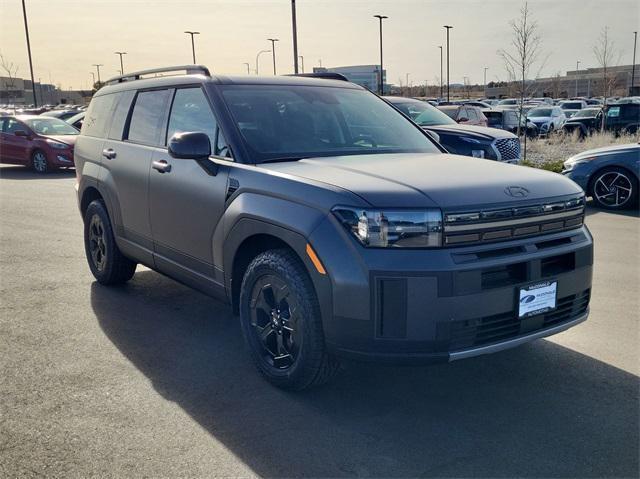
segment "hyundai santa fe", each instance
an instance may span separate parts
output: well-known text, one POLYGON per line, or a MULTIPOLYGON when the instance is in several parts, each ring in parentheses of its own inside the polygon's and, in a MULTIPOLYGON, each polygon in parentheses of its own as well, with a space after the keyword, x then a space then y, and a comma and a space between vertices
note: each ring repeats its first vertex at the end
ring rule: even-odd
POLYGON ((412 364, 455 360, 495 352, 565 330, 587 319, 592 277, 592 239, 584 221, 584 192, 575 182, 550 172, 448 154, 425 131, 375 94, 346 81, 290 76, 262 78, 214 76, 203 65, 149 70, 111 79, 94 95, 75 147, 78 203, 84 222, 85 249, 89 266, 98 283, 112 285, 129 281, 140 263, 229 304, 238 318, 250 354, 259 371, 275 386, 300 390, 326 381, 338 370, 340 358, 412 364))

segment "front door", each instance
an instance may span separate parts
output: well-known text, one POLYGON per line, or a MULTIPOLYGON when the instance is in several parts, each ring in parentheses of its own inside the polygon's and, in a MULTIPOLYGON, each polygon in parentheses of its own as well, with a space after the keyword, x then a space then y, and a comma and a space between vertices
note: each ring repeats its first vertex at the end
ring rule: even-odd
POLYGON ((30 148, 32 140, 24 136, 16 136, 15 132, 20 130, 30 135, 34 134, 25 124, 14 118, 4 118, 2 124, 2 131, 1 135, 2 147, 1 155, 3 160, 27 165, 30 161, 30 148))
POLYGON ((213 261, 213 234, 224 211, 230 160, 226 143, 219 129, 206 95, 200 87, 176 88, 169 118, 166 139, 180 132, 203 132, 209 136, 212 149, 212 157, 204 160, 174 159, 168 153, 166 147, 154 149, 152 160, 154 165, 166 163, 168 167, 156 169, 152 166, 150 177, 150 218, 154 244, 156 267, 189 283, 209 283, 209 289, 216 290, 215 271, 213 261))

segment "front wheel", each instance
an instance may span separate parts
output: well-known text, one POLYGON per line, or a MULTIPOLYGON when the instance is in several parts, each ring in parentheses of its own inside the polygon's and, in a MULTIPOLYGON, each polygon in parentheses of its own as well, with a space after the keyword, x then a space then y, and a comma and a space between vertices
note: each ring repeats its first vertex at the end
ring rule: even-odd
POLYGON ((620 168, 613 167, 606 168, 597 173, 594 177, 591 189, 592 196, 597 205, 606 209, 617 210, 631 207, 637 205, 638 199, 638 182, 629 172, 620 168))
POLYGON ((46 174, 50 169, 48 161, 46 155, 43 151, 39 150, 35 150, 31 156, 31 166, 33 170, 37 173, 42 174, 46 174))
POLYGON ((112 226, 104 203, 100 200, 95 200, 89 204, 84 216, 84 241, 87 260, 92 273, 98 282, 105 285, 121 284, 131 279, 135 273, 136 263, 125 257, 120 251, 115 241, 112 226))
POLYGON ((243 278, 240 296, 240 316, 242 332, 252 358, 257 368, 269 382, 284 389, 301 390, 327 382, 337 371, 340 364, 326 350, 319 306, 316 294, 307 272, 300 260, 293 252, 285 249, 276 249, 259 254, 250 264, 243 278))

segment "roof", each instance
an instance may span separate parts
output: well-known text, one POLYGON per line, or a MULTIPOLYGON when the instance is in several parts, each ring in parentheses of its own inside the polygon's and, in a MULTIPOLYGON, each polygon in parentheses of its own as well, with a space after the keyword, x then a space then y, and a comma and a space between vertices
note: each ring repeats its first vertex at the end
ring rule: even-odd
POLYGON ((196 74, 183 74, 134 79, 126 79, 138 74, 144 74, 144 72, 136 72, 124 77, 122 81, 118 82, 118 77, 107 81, 113 83, 102 87, 95 96, 126 90, 190 84, 203 83, 211 83, 219 85, 259 85, 302 86, 315 86, 357 89, 364 89, 360 86, 343 80, 333 80, 320 78, 293 76, 236 76, 196 74))

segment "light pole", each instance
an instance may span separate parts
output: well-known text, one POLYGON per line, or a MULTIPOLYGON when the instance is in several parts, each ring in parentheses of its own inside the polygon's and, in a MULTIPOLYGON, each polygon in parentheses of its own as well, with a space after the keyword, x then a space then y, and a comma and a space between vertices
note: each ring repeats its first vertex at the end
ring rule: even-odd
POLYGON ((440 50, 440 99, 442 99, 443 95, 443 49, 442 45, 437 46, 440 50))
POLYGON ((125 55, 128 53, 126 52, 122 52, 116 51, 115 54, 119 55, 121 68, 121 75, 125 74, 124 73, 123 62, 123 55, 125 55))
POLYGON ((447 60, 447 102, 451 101, 450 100, 450 80, 449 82, 450 74, 450 64, 449 31, 454 27, 449 25, 445 25, 444 27, 446 30, 446 38, 447 60))
POLYGON ((299 55, 300 62, 301 68, 302 73, 304 73, 304 59, 303 55, 299 55))
MULTIPOLYGON (((298 67, 298 57, 297 34, 297 28, 296 13, 296 9, 295 0, 291 0, 292 16, 292 25, 293 45, 294 67, 294 74, 299 74, 298 67)), ((275 55, 275 48, 274 53, 275 55)), ((304 67, 303 72, 304 74, 304 67)))
POLYGON ((271 51, 269 50, 262 50, 258 52, 256 56, 256 67, 255 71, 257 76, 259 73, 259 58, 262 53, 268 53, 271 51))
POLYGON ((27 17, 25 2, 25 0, 22 0, 22 4, 24 21, 26 38, 28 54, 29 63, 31 80, 33 95, 34 106, 36 107, 38 106, 37 102, 35 86, 34 75, 32 63, 32 57, 31 53, 29 33, 27 17))
POLYGON ((276 75, 276 57, 275 46, 275 42, 279 41, 279 39, 275 38, 266 39, 271 42, 272 46, 272 50, 273 68, 273 74, 276 75))
POLYGON ((635 73, 636 53, 637 35, 638 31, 634 31, 634 41, 633 56, 632 71, 631 90, 630 95, 634 95, 634 87, 635 73))
POLYGON ((100 85, 101 81, 100 76, 100 66, 103 66, 103 64, 93 64, 93 66, 95 66, 97 70, 98 85, 100 85))
POLYGON ((243 63, 243 65, 245 65, 247 69, 247 75, 251 74, 250 73, 250 64, 247 62, 243 63))
POLYGON ((409 73, 406 73, 406 80, 407 96, 411 95, 410 94, 409 81, 409 73))
POLYGON ((486 95, 486 89, 487 83, 486 79, 487 69, 488 71, 489 67, 484 67, 484 83, 485 97, 486 95))
POLYGON ((576 71, 575 90, 575 95, 577 98, 578 94, 578 75, 579 65, 581 62, 582 61, 577 61, 576 64, 576 71))
POLYGON ((194 31, 186 31, 183 33, 188 34, 189 34, 191 38, 192 48, 192 52, 193 64, 196 64, 195 48, 194 39, 194 35, 196 35, 200 34, 200 32, 194 31))
POLYGON ((379 94, 384 96, 383 60, 383 33, 382 28, 383 20, 388 18, 388 16, 380 15, 374 15, 374 17, 379 19, 379 37, 380 59, 379 86, 379 94))

